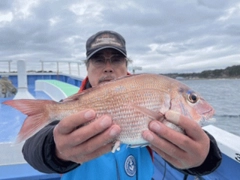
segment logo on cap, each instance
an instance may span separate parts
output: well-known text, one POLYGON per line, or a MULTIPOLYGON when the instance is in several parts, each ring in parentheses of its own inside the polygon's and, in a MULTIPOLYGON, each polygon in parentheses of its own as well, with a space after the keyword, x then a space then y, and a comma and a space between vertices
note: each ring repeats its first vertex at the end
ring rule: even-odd
POLYGON ((114 36, 110 34, 101 34, 103 35, 99 35, 91 45, 91 48, 95 48, 99 46, 108 45, 112 45, 122 47, 122 45, 115 36, 114 36))

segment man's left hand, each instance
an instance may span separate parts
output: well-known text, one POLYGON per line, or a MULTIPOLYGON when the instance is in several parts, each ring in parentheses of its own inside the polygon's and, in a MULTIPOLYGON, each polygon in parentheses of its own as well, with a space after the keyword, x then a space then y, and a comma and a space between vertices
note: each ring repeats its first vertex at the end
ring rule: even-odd
POLYGON ((204 161, 209 153, 210 143, 209 137, 207 135, 202 129, 195 121, 190 119, 171 110, 166 112, 165 116, 168 121, 179 126, 184 130, 185 134, 182 134, 168 127, 159 121, 155 120, 150 122, 149 126, 149 130, 143 131, 143 138, 149 141, 151 148, 167 161, 174 166, 179 169, 187 169, 200 166, 204 161))

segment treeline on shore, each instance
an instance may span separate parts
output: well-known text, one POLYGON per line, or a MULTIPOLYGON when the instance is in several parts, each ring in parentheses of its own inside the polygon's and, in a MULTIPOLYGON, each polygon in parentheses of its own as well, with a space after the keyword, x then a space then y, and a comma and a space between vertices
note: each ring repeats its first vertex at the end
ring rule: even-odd
POLYGON ((233 65, 235 66, 228 67, 224 69, 206 70, 199 73, 174 73, 162 74, 164 75, 173 78, 182 79, 180 78, 189 79, 207 79, 224 78, 240 78, 240 65, 233 65))

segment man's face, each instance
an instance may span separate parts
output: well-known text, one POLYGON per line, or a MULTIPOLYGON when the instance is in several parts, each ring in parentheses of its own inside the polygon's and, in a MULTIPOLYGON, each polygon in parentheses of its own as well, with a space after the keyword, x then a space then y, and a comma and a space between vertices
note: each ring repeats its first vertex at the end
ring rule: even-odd
POLYGON ((126 57, 125 57, 119 52, 113 49, 105 49, 100 51, 95 54, 89 59, 89 63, 87 67, 89 81, 90 83, 93 87, 98 85, 103 82, 110 81, 119 77, 127 75, 127 68, 126 57))

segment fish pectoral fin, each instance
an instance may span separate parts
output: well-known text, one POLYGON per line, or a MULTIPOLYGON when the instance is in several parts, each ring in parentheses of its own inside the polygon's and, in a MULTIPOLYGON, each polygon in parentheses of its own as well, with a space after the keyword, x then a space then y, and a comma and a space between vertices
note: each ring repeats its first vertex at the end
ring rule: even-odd
POLYGON ((151 118, 151 119, 156 120, 161 120, 164 116, 162 113, 158 112, 148 109, 145 107, 139 106, 135 104, 131 104, 131 108, 132 107, 139 112, 144 114, 151 118))

